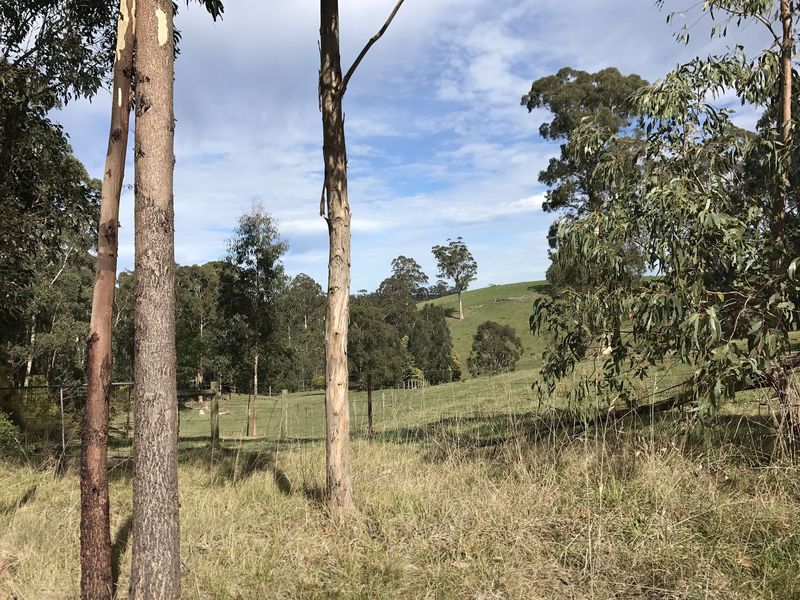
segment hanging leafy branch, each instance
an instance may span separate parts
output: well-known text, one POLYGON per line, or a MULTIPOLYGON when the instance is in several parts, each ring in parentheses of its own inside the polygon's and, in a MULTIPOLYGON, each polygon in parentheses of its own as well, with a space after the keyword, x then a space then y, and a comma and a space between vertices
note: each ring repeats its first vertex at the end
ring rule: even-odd
MULTIPOLYGON (((589 116, 572 133, 573 160, 594 162, 593 177, 604 183, 608 191, 600 210, 558 223, 559 250, 552 258, 564 268, 577 264, 594 273, 594 286, 536 300, 530 320, 531 330, 550 337, 537 387, 542 394, 553 392, 558 381, 576 371, 579 378, 570 395, 575 402, 601 397, 610 405, 635 406, 641 379, 666 361, 679 361, 690 373, 680 399, 709 411, 734 398, 737 391, 764 382, 779 388, 792 358, 789 331, 796 328, 799 287, 795 277, 799 249, 796 201, 786 204, 785 246, 779 246, 771 228, 776 195, 785 193, 792 148, 779 140, 774 110, 781 85, 781 47, 773 45, 755 58, 748 59, 740 46, 721 56, 693 60, 669 73, 664 79, 636 92, 633 97, 644 136, 634 153, 621 151, 630 141, 612 134, 589 116), (766 110, 757 133, 741 130, 731 120, 731 110, 717 106, 714 99, 732 90, 743 103, 766 110), (638 286, 619 285, 625 274, 625 247, 638 246, 650 276, 638 286), (578 365, 590 359, 601 362, 603 371, 586 374, 578 365), (776 253, 786 268, 775 269, 776 253)), ((707 2, 709 11, 727 5, 749 17, 764 3, 707 2)))

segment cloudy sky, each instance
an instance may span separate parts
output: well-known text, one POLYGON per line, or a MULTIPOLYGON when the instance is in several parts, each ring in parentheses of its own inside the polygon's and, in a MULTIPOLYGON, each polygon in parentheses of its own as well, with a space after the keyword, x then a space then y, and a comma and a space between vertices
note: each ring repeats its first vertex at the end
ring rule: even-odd
MULTIPOLYGON (((548 263, 546 231, 553 216, 540 210, 544 191, 536 176, 558 148, 536 134, 547 113, 528 114, 519 101, 533 80, 568 66, 591 71, 609 66, 653 80, 689 57, 709 52, 709 25, 688 14, 694 40, 687 48, 674 41, 675 26, 648 0, 406 0, 390 29, 369 54, 351 81, 345 101, 353 227, 352 289, 373 289, 388 273, 391 259, 401 254, 415 258, 434 281, 437 269, 430 248, 461 235, 479 263, 477 286, 543 278, 548 263)), ((275 217, 290 249, 285 261, 289 274, 306 273, 323 283, 326 276, 327 228, 317 213, 322 179, 321 122, 317 101, 319 4, 314 0, 279 2, 228 0, 224 20, 214 24, 199 6, 183 7, 175 23, 184 35, 176 68, 176 259, 183 265, 221 258, 238 217, 258 202, 275 217)), ((95 177, 102 174, 111 99, 102 93, 91 102, 74 103, 57 116, 70 136, 76 153, 95 177)), ((396 0, 341 0, 342 61, 346 67, 387 16, 396 0)), ((124 269, 133 265, 133 197, 129 188, 123 196, 120 266, 124 269)), ((749 29, 731 31, 726 44, 754 41, 761 35, 752 24, 749 29)), ((129 163, 127 183, 132 182, 133 168, 129 163)))

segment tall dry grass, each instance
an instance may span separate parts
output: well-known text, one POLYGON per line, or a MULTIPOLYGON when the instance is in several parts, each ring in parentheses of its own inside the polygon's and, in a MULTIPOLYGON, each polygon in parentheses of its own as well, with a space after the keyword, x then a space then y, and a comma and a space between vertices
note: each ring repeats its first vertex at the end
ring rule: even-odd
MULTIPOLYGON (((353 451, 358 515, 347 524, 330 520, 322 505, 324 449, 318 443, 287 446, 231 445, 213 454, 208 449, 184 447, 181 454, 183 598, 800 598, 800 482, 795 464, 776 455, 767 423, 755 417, 728 417, 712 429, 699 429, 686 422, 666 420, 654 426, 632 424, 575 438, 554 429, 535 442, 523 435, 484 448, 464 432, 472 429, 449 421, 438 428, 426 428, 426 438, 410 443, 356 441, 353 451)), ((8 463, 0 465, 0 598, 34 599, 77 598, 79 497, 76 472, 55 477, 53 470, 8 463)), ((113 529, 119 597, 127 598, 129 563, 130 468, 123 460, 112 472, 113 529)))

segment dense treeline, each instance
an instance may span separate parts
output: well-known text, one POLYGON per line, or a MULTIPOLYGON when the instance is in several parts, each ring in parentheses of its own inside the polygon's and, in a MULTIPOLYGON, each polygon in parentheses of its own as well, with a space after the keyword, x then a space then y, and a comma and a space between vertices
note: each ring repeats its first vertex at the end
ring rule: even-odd
MULTIPOLYGON (((325 294, 320 284, 304 273, 292 277, 285 274, 282 259, 288 248, 270 215, 258 207, 241 217, 225 258, 200 265, 176 266, 176 314, 177 382, 179 389, 208 385, 214 379, 248 392, 253 384, 255 355, 259 356, 257 371, 260 391, 285 389, 294 390, 324 387, 324 340, 325 294)), ((392 262, 392 272, 373 293, 360 293, 352 299, 349 356, 352 386, 364 388, 369 374, 375 386, 393 386, 410 379, 424 379, 433 384, 461 378, 461 359, 454 353, 445 309, 430 304, 417 311, 417 299, 428 295, 422 284, 428 280, 415 260, 400 256, 392 262)), ((63 234, 56 257, 33 262, 32 283, 25 289, 26 304, 20 308, 19 326, 3 330, 3 343, 12 383, 22 386, 32 383, 64 384, 85 382, 85 340, 90 316, 93 279, 92 232, 87 226, 81 234, 63 234)), ((134 273, 125 271, 118 276, 113 319, 113 379, 128 382, 133 378, 134 273)))

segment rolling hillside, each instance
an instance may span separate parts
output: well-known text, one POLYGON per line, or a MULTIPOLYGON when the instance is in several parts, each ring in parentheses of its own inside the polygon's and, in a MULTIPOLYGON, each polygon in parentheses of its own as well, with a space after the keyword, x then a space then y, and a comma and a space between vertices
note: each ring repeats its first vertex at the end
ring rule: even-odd
MULTIPOLYGON (((528 324, 533 299, 543 294, 546 288, 546 282, 539 281, 498 285, 475 290, 468 290, 462 294, 465 320, 453 319, 449 320, 455 348, 458 353, 464 367, 463 377, 468 378, 469 374, 466 369, 466 361, 470 354, 473 337, 479 325, 489 319, 504 325, 509 325, 513 327, 523 342, 524 352, 517 369, 530 369, 540 366, 543 344, 541 339, 529 333, 528 324)), ((430 303, 452 308, 458 313, 458 301, 456 295, 450 295, 432 301, 430 303)))

